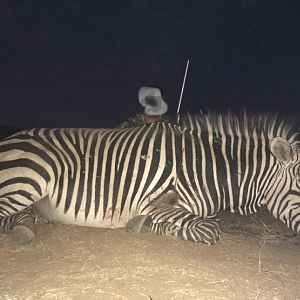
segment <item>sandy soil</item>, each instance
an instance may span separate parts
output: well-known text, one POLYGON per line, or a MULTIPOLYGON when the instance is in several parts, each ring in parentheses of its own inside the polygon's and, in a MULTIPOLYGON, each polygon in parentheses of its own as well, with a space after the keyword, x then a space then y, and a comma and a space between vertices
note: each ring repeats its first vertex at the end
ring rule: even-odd
POLYGON ((295 236, 282 224, 271 217, 265 211, 254 217, 243 217, 226 213, 221 214, 223 233, 220 241, 214 247, 182 241, 166 236, 157 236, 153 234, 131 234, 122 229, 109 230, 61 225, 41 224, 37 226, 37 239, 30 244, 22 246, 15 245, 8 235, 0 235, 0 299, 130 299, 150 300, 173 299, 292 299, 300 299, 300 238, 295 236))

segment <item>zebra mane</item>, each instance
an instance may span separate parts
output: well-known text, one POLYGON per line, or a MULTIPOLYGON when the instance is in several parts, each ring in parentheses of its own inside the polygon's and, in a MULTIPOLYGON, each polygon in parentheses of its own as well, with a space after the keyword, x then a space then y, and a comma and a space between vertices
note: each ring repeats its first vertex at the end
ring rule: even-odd
POLYGON ((197 131, 201 130, 201 132, 211 132, 217 135, 221 134, 251 137, 259 137, 262 135, 269 139, 279 136, 284 138, 298 146, 300 145, 300 127, 295 125, 295 121, 290 120, 286 117, 282 117, 277 114, 272 114, 268 113, 260 114, 248 113, 247 111, 243 111, 239 114, 235 114, 231 112, 225 113, 218 113, 209 111, 208 113, 194 114, 187 113, 182 116, 180 123, 181 126, 190 130, 197 131))

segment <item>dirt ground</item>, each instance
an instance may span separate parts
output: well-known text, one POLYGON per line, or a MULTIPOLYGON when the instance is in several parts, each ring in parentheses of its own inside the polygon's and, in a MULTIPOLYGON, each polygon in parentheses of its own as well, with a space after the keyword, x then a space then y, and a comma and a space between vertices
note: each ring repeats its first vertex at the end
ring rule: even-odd
POLYGON ((16 246, 8 235, 0 235, 0 299, 124 299, 132 300, 191 299, 292 299, 300 299, 300 237, 296 236, 283 225, 264 211, 254 217, 243 217, 226 212, 221 214, 223 233, 220 241, 214 247, 182 241, 168 236, 157 236, 153 234, 131 234, 122 229, 110 230, 61 225, 41 224, 37 226, 37 239, 29 245, 16 246))

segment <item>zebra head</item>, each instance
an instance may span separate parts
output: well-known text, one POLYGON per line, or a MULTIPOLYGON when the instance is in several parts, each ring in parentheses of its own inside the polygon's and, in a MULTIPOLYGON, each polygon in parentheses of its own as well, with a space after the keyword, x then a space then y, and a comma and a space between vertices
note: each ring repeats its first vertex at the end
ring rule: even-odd
POLYGON ((299 142, 290 142, 286 139, 281 137, 275 137, 270 142, 270 151, 274 159, 274 166, 272 174, 270 174, 270 180, 273 181, 265 195, 265 202, 269 211, 277 218, 284 222, 289 228, 298 233, 300 233, 300 153, 299 142))
POLYGON ((228 208, 233 212, 237 211, 246 215, 255 213, 261 205, 266 205, 272 215, 283 222, 295 232, 300 233, 300 140, 299 129, 294 121, 290 121, 277 115, 265 114, 250 114, 243 111, 241 115, 227 114, 216 114, 212 113, 197 116, 187 115, 182 118, 182 126, 189 129, 195 133, 194 140, 195 140, 194 149, 188 150, 193 147, 186 147, 185 152, 190 151, 186 161, 197 154, 198 158, 192 159, 193 164, 197 170, 198 185, 188 180, 193 175, 184 178, 190 183, 184 188, 188 190, 192 186, 190 194, 195 190, 201 200, 195 202, 203 205, 195 212, 202 216, 207 216, 219 210, 228 208))

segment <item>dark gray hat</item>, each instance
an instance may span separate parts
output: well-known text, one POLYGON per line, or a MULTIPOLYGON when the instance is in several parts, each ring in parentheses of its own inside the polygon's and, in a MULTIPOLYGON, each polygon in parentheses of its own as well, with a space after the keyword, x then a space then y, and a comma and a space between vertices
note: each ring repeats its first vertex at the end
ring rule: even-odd
POLYGON ((163 100, 160 89, 155 87, 149 87, 145 86, 140 88, 138 95, 139 101, 140 104, 145 107, 144 111, 146 115, 153 116, 157 116, 165 114, 168 110, 168 106, 166 102, 163 100))

